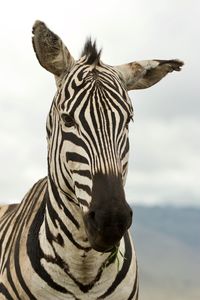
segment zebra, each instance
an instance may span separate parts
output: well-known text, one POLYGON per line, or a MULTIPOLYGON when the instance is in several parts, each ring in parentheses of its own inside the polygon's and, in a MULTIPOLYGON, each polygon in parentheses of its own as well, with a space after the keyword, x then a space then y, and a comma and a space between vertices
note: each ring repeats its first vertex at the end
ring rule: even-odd
POLYGON ((21 203, 0 207, 0 300, 9 300, 51 300, 58 299, 93 300, 102 299, 127 300, 138 299, 138 267, 133 242, 129 232, 132 221, 132 211, 126 200, 124 189, 127 174, 129 146, 128 133, 129 124, 133 117, 133 108, 128 94, 130 90, 147 88, 158 82, 169 72, 180 71, 183 64, 180 60, 145 60, 117 66, 111 66, 101 62, 101 50, 97 50, 96 42, 87 39, 81 57, 76 61, 60 38, 41 21, 36 21, 33 26, 33 47, 40 64, 55 76, 57 90, 47 118, 48 166, 47 177, 40 180, 28 191, 21 203))

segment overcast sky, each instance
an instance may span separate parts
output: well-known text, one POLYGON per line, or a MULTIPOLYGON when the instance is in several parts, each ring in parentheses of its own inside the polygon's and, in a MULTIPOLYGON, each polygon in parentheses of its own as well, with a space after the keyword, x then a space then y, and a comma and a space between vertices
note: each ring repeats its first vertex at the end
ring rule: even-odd
POLYGON ((137 60, 157 58, 162 59, 179 58, 185 62, 184 70, 169 75, 155 86, 146 90, 135 91, 130 93, 135 111, 134 123, 130 128, 130 139, 131 147, 129 172, 126 187, 128 201, 139 204, 200 205, 200 87, 199 78, 200 28, 199 24, 200 14, 200 0, 103 0, 99 1, 89 0, 26 1, 21 0, 15 1, 7 0, 1 3, 0 16, 0 165, 0 203, 19 201, 32 185, 36 181, 47 174, 46 167, 46 140, 45 123, 52 99, 56 90, 53 76, 42 68, 36 60, 31 44, 32 26, 36 19, 42 20, 56 33, 61 37, 75 58, 79 57, 86 37, 91 36, 97 39, 97 44, 103 48, 102 60, 107 64, 116 65, 137 60))

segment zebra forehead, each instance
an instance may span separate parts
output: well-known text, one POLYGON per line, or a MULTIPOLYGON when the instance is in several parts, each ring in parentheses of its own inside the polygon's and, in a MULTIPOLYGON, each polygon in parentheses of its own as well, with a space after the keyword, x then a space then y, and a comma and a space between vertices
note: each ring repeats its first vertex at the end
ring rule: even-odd
POLYGON ((86 63, 90 65, 94 64, 98 65, 100 60, 101 53, 102 49, 98 50, 96 45, 96 41, 92 42, 91 38, 88 38, 85 43, 81 56, 81 57, 86 56, 87 60, 86 59, 86 63))

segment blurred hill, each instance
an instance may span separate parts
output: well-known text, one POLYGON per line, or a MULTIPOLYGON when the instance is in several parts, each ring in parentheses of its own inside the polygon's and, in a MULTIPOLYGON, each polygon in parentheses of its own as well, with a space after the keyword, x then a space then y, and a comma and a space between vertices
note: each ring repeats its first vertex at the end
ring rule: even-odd
POLYGON ((140 300, 200 300, 200 209, 192 208, 162 207, 147 207, 137 206, 133 208, 134 214, 134 219, 132 229, 132 233, 134 240, 138 259, 140 280, 140 300))

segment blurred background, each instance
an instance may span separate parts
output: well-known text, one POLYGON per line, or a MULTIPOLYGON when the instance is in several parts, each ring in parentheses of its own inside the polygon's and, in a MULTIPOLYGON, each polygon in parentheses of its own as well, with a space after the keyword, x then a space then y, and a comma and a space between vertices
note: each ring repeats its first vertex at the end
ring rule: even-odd
POLYGON ((98 46, 103 48, 102 59, 106 64, 117 65, 137 60, 160 58, 165 59, 178 58, 184 61, 185 65, 180 73, 174 72, 150 89, 129 92, 135 110, 134 122, 130 127, 130 141, 131 147, 129 169, 126 186, 127 199, 134 209, 133 235, 139 260, 141 300, 158 300, 200 299, 200 142, 200 98, 199 77, 200 29, 199 25, 200 11, 200 2, 195 0, 123 0, 98 1, 86 0, 28 1, 22 0, 14 1, 8 0, 1 4, 0 17, 0 169, 0 204, 5 203, 19 202, 35 181, 46 175, 46 140, 45 121, 56 89, 53 76, 40 66, 32 49, 31 36, 32 25, 36 19, 42 20, 56 33, 61 37, 75 58, 79 57, 87 36, 97 39, 98 46))

